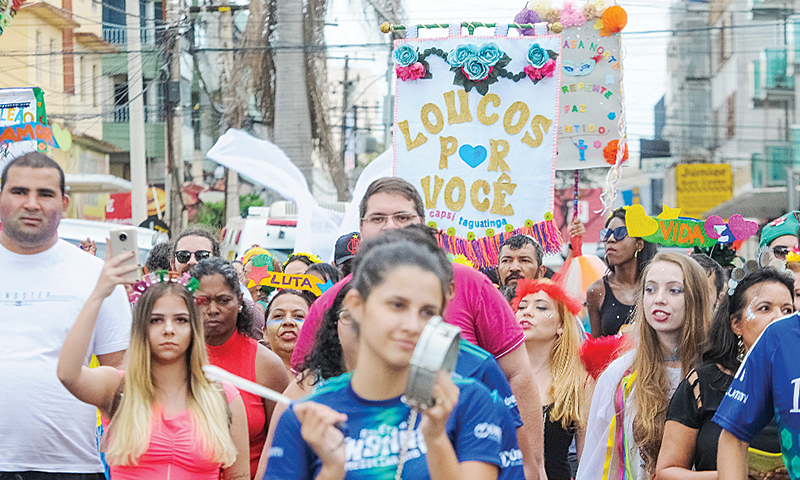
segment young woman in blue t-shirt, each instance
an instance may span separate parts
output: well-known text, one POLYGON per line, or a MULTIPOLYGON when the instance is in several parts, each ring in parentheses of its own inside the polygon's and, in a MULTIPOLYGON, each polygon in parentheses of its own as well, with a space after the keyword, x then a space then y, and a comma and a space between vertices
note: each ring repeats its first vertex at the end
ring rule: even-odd
POLYGON ((514 436, 505 431, 507 408, 493 401, 487 389, 475 381, 452 378, 441 373, 433 391, 437 405, 416 415, 401 400, 410 371, 410 360, 423 329, 430 318, 441 314, 447 297, 451 292, 449 265, 432 252, 405 239, 371 248, 360 258, 348 293, 343 302, 358 332, 359 347, 354 372, 327 381, 305 402, 293 406, 281 417, 269 455, 265 478, 274 479, 390 479, 397 478, 434 480, 449 478, 496 479, 501 468, 511 463, 519 453, 514 436), (334 426, 338 422, 344 422, 343 434, 334 426))

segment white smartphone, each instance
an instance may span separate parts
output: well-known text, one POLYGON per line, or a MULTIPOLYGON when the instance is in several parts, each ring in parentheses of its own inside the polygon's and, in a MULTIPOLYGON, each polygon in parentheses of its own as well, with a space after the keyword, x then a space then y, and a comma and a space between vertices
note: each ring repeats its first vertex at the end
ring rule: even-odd
MULTIPOLYGON (((135 252, 134 256, 124 263, 126 265, 139 265, 138 252, 137 233, 136 229, 132 227, 110 230, 109 246, 113 256, 117 256, 123 253, 130 252, 135 252)), ((141 280, 141 269, 137 269, 129 274, 129 278, 132 282, 141 280)), ((105 253, 108 254, 108 248, 105 253)))

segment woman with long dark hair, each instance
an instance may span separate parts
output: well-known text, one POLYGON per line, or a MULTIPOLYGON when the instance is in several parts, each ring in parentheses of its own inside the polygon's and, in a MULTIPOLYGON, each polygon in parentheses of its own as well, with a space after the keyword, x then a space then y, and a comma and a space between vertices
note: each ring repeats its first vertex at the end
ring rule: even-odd
POLYGON ((589 315, 592 336, 596 338, 601 336, 617 334, 621 327, 631 321, 636 292, 646 266, 657 252, 656 245, 637 237, 629 237, 625 222, 625 208, 617 208, 605 222, 605 228, 600 231, 600 241, 605 242, 606 254, 604 259, 608 267, 609 273, 592 284, 587 291, 587 308, 589 315))
MULTIPOLYGON (((722 428, 711 421, 733 379, 733 375, 739 368, 742 356, 771 322, 793 312, 793 284, 789 276, 770 268, 764 268, 745 276, 737 285, 732 296, 725 296, 715 315, 703 355, 703 363, 682 380, 670 402, 657 469, 658 478, 664 480, 679 479, 700 480, 717 476, 717 446, 722 428)), ((780 447, 777 429, 773 424, 772 428, 765 429, 750 442, 751 451, 763 452, 762 456, 780 460, 780 447)))
MULTIPOLYGON (((443 311, 452 273, 433 253, 408 241, 397 241, 369 249, 357 266, 350 289, 343 302, 357 330, 359 343, 355 371, 329 380, 305 401, 291 407, 281 416, 269 456, 265 478, 307 479, 318 478, 383 478, 387 476, 436 480, 450 478, 495 479, 503 466, 502 452, 518 452, 515 436, 504 433, 505 418, 509 415, 504 405, 494 402, 486 388, 474 381, 440 374, 433 390, 436 405, 418 414, 400 400, 411 370, 410 359, 427 320, 443 311), (344 420, 348 425, 344 436, 333 425, 344 420)), ((521 461, 505 470, 516 469, 518 477, 522 475, 521 461)))

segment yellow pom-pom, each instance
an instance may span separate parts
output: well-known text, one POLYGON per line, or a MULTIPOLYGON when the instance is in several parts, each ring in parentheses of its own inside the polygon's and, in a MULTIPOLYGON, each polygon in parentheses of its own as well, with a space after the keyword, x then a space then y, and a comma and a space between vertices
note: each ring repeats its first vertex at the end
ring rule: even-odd
POLYGON ((550 24, 549 23, 548 28, 554 33, 560 33, 563 31, 563 27, 561 23, 559 22, 555 22, 550 24))
POLYGON ((555 23, 560 22, 561 13, 561 9, 559 8, 552 8, 546 13, 545 20, 546 20, 550 23, 555 23))
POLYGON ((595 1, 591 3, 595 6, 596 12, 596 18, 600 18, 605 10, 610 7, 609 3, 604 0, 595 0, 595 1))
POLYGON ((528 8, 534 11, 538 14, 541 19, 544 19, 547 14, 551 8, 551 2, 547 0, 533 0, 529 2, 528 8))
POLYGON ((789 252, 786 256, 786 262, 800 262, 800 253, 794 252, 789 252))
POLYGON ((387 22, 383 22, 380 26, 380 31, 385 34, 388 33, 390 33, 392 30, 391 25, 387 22))
POLYGON ((598 17, 597 5, 592 3, 586 3, 583 7, 583 11, 585 18, 589 21, 598 17))
POLYGON ((461 254, 454 256, 453 263, 461 264, 467 266, 471 268, 475 268, 475 264, 464 255, 462 254, 461 254))

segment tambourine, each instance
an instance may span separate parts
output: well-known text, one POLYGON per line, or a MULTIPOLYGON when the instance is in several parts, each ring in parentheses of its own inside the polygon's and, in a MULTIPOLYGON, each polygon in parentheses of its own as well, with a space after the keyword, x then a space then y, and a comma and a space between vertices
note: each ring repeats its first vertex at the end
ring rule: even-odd
POLYGON ((455 370, 460 347, 460 328, 446 323, 439 315, 430 319, 423 331, 412 355, 410 372, 402 401, 413 408, 424 410, 434 406, 436 401, 433 395, 433 387, 436 382, 439 370, 449 374, 455 370))

